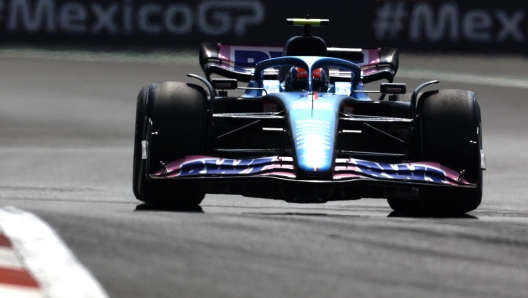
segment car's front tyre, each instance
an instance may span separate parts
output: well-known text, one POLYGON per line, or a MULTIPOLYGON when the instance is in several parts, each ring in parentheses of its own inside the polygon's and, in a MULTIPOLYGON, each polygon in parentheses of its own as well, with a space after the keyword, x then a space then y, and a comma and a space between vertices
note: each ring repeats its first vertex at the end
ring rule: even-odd
POLYGON ((172 207, 191 207, 199 205, 205 196, 202 185, 195 183, 178 183, 168 180, 149 180, 148 175, 155 173, 160 167, 160 161, 166 163, 190 155, 195 155, 203 153, 206 127, 206 102, 207 96, 203 88, 197 85, 177 82, 158 82, 142 89, 138 95, 137 106, 134 151, 133 187, 136 198, 147 203, 172 207), (147 139, 151 140, 149 147, 151 169, 147 169, 147 160, 142 159, 142 146, 141 142, 147 139), (156 132, 155 136, 147 138, 149 120, 152 121, 152 132, 156 132))
POLYGON ((476 189, 471 190, 463 189, 421 189, 421 204, 427 213, 441 215, 462 214, 476 209, 481 204, 483 183, 482 179, 483 173, 481 165, 482 134, 480 109, 478 101, 473 92, 464 90, 442 90, 426 92, 420 98, 419 114, 421 137, 421 144, 422 160, 438 162, 444 166, 455 170, 461 173, 461 177, 476 185, 476 189))

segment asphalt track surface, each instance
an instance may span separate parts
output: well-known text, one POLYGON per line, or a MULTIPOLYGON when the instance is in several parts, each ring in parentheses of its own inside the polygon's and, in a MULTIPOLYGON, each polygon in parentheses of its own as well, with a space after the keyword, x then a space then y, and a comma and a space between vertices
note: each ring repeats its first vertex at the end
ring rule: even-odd
POLYGON ((34 212, 56 230, 82 263, 88 267, 111 297, 526 297, 528 290, 528 177, 528 95, 528 61, 521 57, 461 57, 443 56, 423 57, 402 55, 400 81, 407 82, 410 90, 427 79, 440 79, 442 88, 472 89, 480 99, 488 169, 485 173, 484 202, 478 210, 456 218, 402 217, 394 215, 384 200, 367 199, 335 203, 303 205, 234 196, 211 195, 206 197, 200 210, 189 212, 151 209, 135 200, 131 190, 132 150, 136 95, 140 88, 155 81, 168 80, 192 82, 185 73, 200 73, 196 60, 177 59, 173 62, 150 57, 129 59, 76 55, 35 55, 13 52, 0 52, 0 206, 10 205, 34 212), (516 84, 509 84, 509 79, 516 79, 516 84))

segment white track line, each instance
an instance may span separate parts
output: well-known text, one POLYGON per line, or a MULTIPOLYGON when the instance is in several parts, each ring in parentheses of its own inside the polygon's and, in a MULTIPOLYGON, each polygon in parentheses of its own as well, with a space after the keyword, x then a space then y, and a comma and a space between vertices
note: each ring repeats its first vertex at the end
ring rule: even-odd
POLYGON ((0 286, 0 297, 4 298, 43 298, 42 294, 39 292, 32 289, 24 288, 25 287, 11 286, 7 286, 4 285, 0 286))
POLYGON ((504 78, 500 76, 490 77, 492 76, 485 76, 469 74, 461 74, 457 73, 419 70, 401 69, 396 76, 396 80, 399 78, 407 79, 432 80, 437 79, 441 81, 470 84, 484 85, 500 87, 519 88, 528 89, 528 79, 524 79, 504 78))
POLYGON ((92 62, 127 63, 144 63, 170 65, 178 64, 183 65, 195 66, 199 67, 198 55, 198 51, 184 51, 170 52, 170 51, 150 53, 138 52, 128 51, 130 52, 117 52, 66 50, 48 50, 16 48, 0 48, 0 58, 19 58, 50 59, 65 61, 92 62))
MULTIPOLYGON (((31 213, 12 207, 2 207, 0 211, 0 227, 12 243, 15 251, 20 255, 28 269, 40 285, 47 298, 69 298, 73 297, 86 298, 104 298, 109 297, 87 269, 79 262, 54 231, 43 221, 31 213)), ((5 296, 0 293, 0 297, 12 297, 5 296)))
POLYGON ((0 297, 19 298, 43 298, 44 296, 40 286, 25 266, 21 257, 16 252, 11 242, 1 229, 0 226, 0 297))

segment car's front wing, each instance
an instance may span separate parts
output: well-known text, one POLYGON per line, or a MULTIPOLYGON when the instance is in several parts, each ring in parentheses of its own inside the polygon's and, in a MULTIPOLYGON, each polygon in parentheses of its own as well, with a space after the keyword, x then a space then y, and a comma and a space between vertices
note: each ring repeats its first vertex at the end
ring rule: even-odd
POLYGON ((335 159, 334 174, 331 180, 321 180, 315 175, 309 180, 305 179, 301 180, 297 179, 292 157, 283 157, 277 156, 248 159, 231 159, 207 156, 187 156, 187 157, 168 163, 159 171, 149 177, 155 180, 199 180, 205 182, 219 182, 268 179, 275 179, 285 183, 314 183, 333 184, 354 183, 352 182, 413 186, 439 186, 469 188, 476 187, 467 181, 457 172, 434 162, 417 162, 394 164, 381 163, 351 158, 347 159, 335 159))

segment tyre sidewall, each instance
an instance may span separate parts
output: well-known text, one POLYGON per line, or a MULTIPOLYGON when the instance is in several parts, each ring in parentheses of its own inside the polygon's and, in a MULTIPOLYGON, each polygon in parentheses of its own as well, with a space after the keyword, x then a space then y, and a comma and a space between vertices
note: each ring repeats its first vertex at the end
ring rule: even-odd
POLYGON ((464 213, 475 209, 480 205, 482 196, 482 173, 480 157, 480 151, 482 147, 482 134, 479 101, 471 91, 461 90, 439 90, 424 93, 420 99, 419 111, 422 161, 437 162, 444 166, 460 172, 464 171, 463 179, 478 186, 475 190, 421 190, 421 196, 422 204, 428 213, 464 213))

